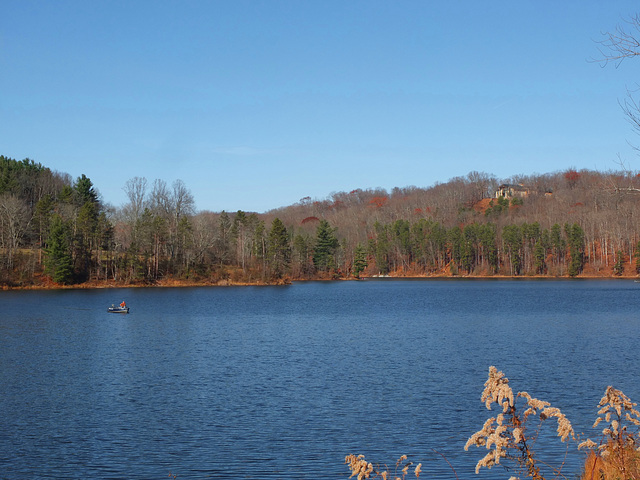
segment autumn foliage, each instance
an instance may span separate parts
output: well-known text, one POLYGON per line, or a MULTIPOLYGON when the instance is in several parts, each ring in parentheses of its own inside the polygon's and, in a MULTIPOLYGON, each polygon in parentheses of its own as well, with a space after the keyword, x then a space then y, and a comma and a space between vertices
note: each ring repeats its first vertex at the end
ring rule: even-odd
POLYGON ((49 285, 46 276, 62 284, 87 285, 152 284, 173 281, 213 284, 281 282, 283 278, 296 279, 361 277, 371 275, 412 276, 631 276, 640 271, 639 235, 640 179, 636 172, 567 171, 499 180, 491 175, 477 172, 428 187, 359 189, 334 193, 325 199, 302 198, 298 203, 265 213, 195 211, 195 198, 182 182, 148 181, 138 176, 124 183, 129 202, 115 209, 102 204, 91 181, 84 175, 74 181, 29 160, 17 161, 0 156, 0 283, 10 286, 49 285), (337 239, 329 257, 319 261, 318 248, 323 249, 323 240, 317 229, 325 221, 337 239), (277 218, 286 229, 276 236, 269 234, 277 218))

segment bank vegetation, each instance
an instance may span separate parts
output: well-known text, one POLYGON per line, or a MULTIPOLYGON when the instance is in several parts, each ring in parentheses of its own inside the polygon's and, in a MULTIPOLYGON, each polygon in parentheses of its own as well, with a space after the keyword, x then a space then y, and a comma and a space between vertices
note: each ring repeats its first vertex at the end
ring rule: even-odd
POLYGON ((360 278, 367 276, 424 276, 597 277, 636 276, 640 270, 640 175, 626 170, 604 172, 572 169, 551 173, 502 179, 480 171, 426 187, 358 189, 333 193, 323 199, 303 198, 297 203, 264 213, 197 211, 194 197, 184 182, 131 178, 122 185, 129 201, 117 207, 104 203, 92 181, 84 175, 73 179, 70 175, 54 171, 30 159, 16 160, 0 155, 0 283, 7 287, 18 287, 189 284, 270 284, 309 279, 360 278))

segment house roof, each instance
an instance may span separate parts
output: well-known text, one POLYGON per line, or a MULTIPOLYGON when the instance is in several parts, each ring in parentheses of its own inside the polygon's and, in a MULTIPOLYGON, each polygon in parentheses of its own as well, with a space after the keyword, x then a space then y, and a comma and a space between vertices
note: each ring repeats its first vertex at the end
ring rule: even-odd
POLYGON ((529 190, 529 188, 519 184, 502 184, 497 188, 500 189, 510 189, 524 191, 529 190))

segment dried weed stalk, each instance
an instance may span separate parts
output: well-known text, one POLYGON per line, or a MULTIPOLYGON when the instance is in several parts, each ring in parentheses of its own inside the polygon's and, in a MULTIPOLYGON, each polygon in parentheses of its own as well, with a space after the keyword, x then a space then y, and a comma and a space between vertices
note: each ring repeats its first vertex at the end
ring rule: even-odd
MULTIPOLYGON (((544 420, 555 419, 557 435, 561 441, 576 440, 576 436, 571 424, 562 412, 547 402, 532 397, 526 392, 514 393, 509 384, 509 379, 492 365, 481 398, 488 410, 496 403, 501 411, 494 417, 487 419, 482 428, 468 439, 465 450, 473 445, 486 448, 488 452, 476 465, 476 474, 483 467, 490 468, 499 464, 509 469, 507 462, 513 463, 516 476, 511 476, 509 480, 517 480, 521 477, 528 477, 538 480, 545 480, 540 467, 546 465, 535 456, 533 449, 544 420)), ((594 428, 604 422, 600 444, 588 439, 579 444, 577 448, 589 450, 581 480, 640 480, 640 413, 633 402, 621 391, 609 386, 600 401, 594 428)), ((375 466, 365 460, 364 456, 348 455, 345 459, 351 472, 350 478, 357 476, 358 480, 377 478, 384 480, 405 480, 412 464, 404 455, 398 460, 393 473, 386 467, 375 466)), ((550 469, 555 478, 562 477, 562 466, 550 469)), ((416 478, 420 477, 422 464, 418 464, 413 471, 416 478)), ((451 467, 456 478, 456 471, 451 467)))
POLYGON ((599 409, 593 428, 605 421, 605 426, 602 431, 602 437, 599 444, 589 439, 579 444, 578 448, 585 448, 591 450, 586 460, 582 479, 586 480, 591 479, 611 480, 616 479, 640 479, 640 450, 639 446, 640 420, 640 414, 636 408, 637 404, 633 402, 621 391, 609 386, 598 405, 599 409))
MULTIPOLYGON (((545 479, 540 472, 540 462, 536 457, 532 448, 537 438, 541 424, 544 420, 555 418, 557 423, 557 434, 563 442, 576 437, 571 424, 558 408, 551 407, 549 403, 532 397, 526 392, 519 392, 515 396, 509 384, 509 379, 492 365, 481 398, 489 411, 495 402, 502 411, 497 416, 488 418, 482 429, 471 436, 464 447, 466 451, 472 445, 483 447, 490 451, 476 464, 476 474, 483 467, 490 468, 501 463, 501 460, 508 460, 515 464, 515 469, 518 474, 540 480, 545 479), (529 426, 534 418, 538 420, 537 428, 530 433, 529 426), (519 398, 527 402, 524 406, 517 405, 519 398)), ((553 471, 556 477, 561 476, 561 466, 553 471)))
MULTIPOLYGON (((405 480, 413 463, 408 460, 406 455, 402 455, 396 462, 394 471, 392 473, 386 465, 383 467, 369 463, 365 459, 364 455, 354 455, 353 454, 345 456, 345 462, 352 473, 349 478, 355 477, 359 480, 371 479, 379 478, 383 480, 405 480)), ((419 463, 414 469, 415 478, 419 478, 423 464, 419 463)))

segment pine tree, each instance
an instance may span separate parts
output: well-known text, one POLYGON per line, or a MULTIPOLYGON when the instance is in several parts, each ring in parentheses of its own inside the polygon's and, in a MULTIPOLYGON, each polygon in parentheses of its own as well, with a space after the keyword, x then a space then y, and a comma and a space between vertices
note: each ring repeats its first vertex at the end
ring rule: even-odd
POLYGON ((374 224, 376 235, 375 239, 372 239, 370 246, 372 255, 375 259, 375 265, 378 273, 383 275, 388 273, 390 270, 389 259, 391 246, 388 234, 389 230, 388 226, 380 224, 377 220, 374 224))
POLYGON ((506 253, 508 251, 510 266, 510 275, 519 275, 522 267, 522 253, 523 243, 522 228, 517 225, 507 225, 503 228, 502 235, 506 253))
POLYGON ((76 181, 74 188, 77 206, 81 206, 88 202, 93 203, 97 203, 98 199, 98 196, 96 192, 90 179, 83 174, 76 181))
POLYGON ((281 278, 284 274, 289 265, 291 257, 291 248, 289 242, 289 235, 285 226, 281 220, 276 217, 273 221, 268 236, 267 244, 269 263, 273 273, 276 278, 281 278))
POLYGON ((56 283, 65 284, 71 283, 73 278, 73 261, 68 239, 68 227, 62 220, 60 216, 55 215, 52 220, 50 233, 47 242, 47 246, 45 250, 46 258, 45 263, 46 271, 56 283))
POLYGON ((217 240, 216 239, 217 255, 221 264, 225 264, 231 261, 232 257, 231 250, 231 242, 233 234, 232 233, 233 227, 231 219, 226 211, 222 211, 219 218, 219 232, 217 240))
POLYGON ((584 248, 585 244, 584 239, 584 232, 578 223, 574 223, 573 225, 565 224, 565 233, 568 239, 570 255, 570 260, 568 272, 571 277, 574 277, 581 273, 584 265, 584 248))
POLYGON ((335 229, 330 226, 327 220, 321 220, 317 228, 316 237, 316 243, 313 258, 313 262, 316 269, 320 271, 326 271, 335 268, 335 264, 334 255, 339 245, 337 237, 335 235, 335 229))
POLYGON ((620 276, 623 274, 624 270, 624 257, 622 251, 618 250, 615 256, 616 260, 613 269, 613 271, 616 276, 620 276))
POLYGON ((536 274, 541 274, 545 273, 546 267, 546 251, 543 245, 543 240, 538 240, 535 245, 534 250, 534 255, 535 259, 534 262, 534 266, 536 274))
POLYGON ((307 235, 296 234, 293 239, 293 263, 292 265, 294 277, 300 274, 304 275, 309 274, 312 270, 312 266, 310 260, 310 245, 312 240, 307 235))
POLYGON ((364 246, 359 242, 356 247, 354 252, 353 271, 353 275, 357 278, 359 278, 361 273, 365 270, 368 265, 366 255, 366 250, 364 246))

